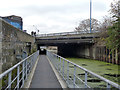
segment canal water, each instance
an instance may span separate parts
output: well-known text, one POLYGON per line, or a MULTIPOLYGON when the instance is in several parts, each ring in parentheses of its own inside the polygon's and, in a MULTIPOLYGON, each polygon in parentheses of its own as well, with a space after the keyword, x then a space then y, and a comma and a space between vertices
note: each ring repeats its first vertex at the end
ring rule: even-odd
POLYGON ((104 77, 105 78, 110 80, 120 85, 120 65, 117 65, 105 62, 101 61, 88 59, 76 58, 65 58, 85 68, 99 75, 104 77))

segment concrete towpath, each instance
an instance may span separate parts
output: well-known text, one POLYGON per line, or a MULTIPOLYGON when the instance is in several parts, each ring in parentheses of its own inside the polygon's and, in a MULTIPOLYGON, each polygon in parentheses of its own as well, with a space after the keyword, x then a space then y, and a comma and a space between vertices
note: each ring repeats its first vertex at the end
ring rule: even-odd
POLYGON ((62 88, 54 72, 51 67, 47 58, 46 55, 40 55, 40 57, 38 61, 37 66, 34 73, 30 86, 30 88, 62 88))

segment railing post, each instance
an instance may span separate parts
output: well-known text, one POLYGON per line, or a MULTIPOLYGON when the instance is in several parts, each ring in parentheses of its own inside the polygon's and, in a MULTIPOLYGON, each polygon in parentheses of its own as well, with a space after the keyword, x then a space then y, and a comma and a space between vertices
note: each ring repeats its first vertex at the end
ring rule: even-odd
POLYGON ((26 75, 26 80, 27 78, 27 70, 28 68, 27 63, 27 59, 26 61, 26 73, 25 71, 26 75))
POLYGON ((37 52, 34 57, 33 55, 33 57, 31 62, 32 68, 34 64, 34 60, 35 62, 37 58, 36 56, 37 52))
POLYGON ((76 75, 75 77, 76 73, 76 65, 74 65, 74 73, 73 84, 73 88, 75 88, 75 87, 76 75))
POLYGON ((32 65, 33 58, 34 56, 31 57, 30 66, 30 73, 31 71, 32 67, 33 63, 32 65))
POLYGON ((61 57, 60 59, 60 74, 61 72, 61 57))
POLYGON ((22 71, 23 69, 22 74, 22 87, 24 84, 24 79, 25 73, 24 75, 25 71, 25 62, 24 60, 22 67, 22 71))
POLYGON ((107 90, 110 90, 111 86, 108 82, 107 85, 107 90))
POLYGON ((56 64, 57 66, 56 67, 58 72, 58 65, 59 67, 58 60, 59 62, 59 57, 57 55, 57 59, 56 64))
POLYGON ((87 72, 85 70, 85 88, 87 88, 87 72))
POLYGON ((18 66, 17 69, 17 88, 19 88, 19 67, 21 66, 18 66))
POLYGON ((63 70, 62 68, 63 74, 63 80, 64 78, 64 58, 63 61, 63 70))
POLYGON ((58 73, 60 70, 60 62, 59 64, 60 60, 60 57, 58 57, 58 73))
POLYGON ((69 62, 67 62, 67 82, 69 85, 69 62))
POLYGON ((9 88, 8 86, 9 90, 11 90, 11 73, 13 72, 9 72, 8 77, 8 82, 9 88))

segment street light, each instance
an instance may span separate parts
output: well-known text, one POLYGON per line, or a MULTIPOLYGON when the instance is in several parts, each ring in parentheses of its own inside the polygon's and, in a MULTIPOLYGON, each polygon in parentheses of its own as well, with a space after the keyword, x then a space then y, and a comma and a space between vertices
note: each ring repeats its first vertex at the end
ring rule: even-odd
POLYGON ((36 33, 39 34, 39 28, 38 30, 37 28, 34 24, 33 27, 35 27, 36 31, 37 30, 36 33))
POLYGON ((90 0, 90 34, 92 30, 91 31, 92 28, 91 27, 92 21, 91 23, 92 11, 92 0, 90 0))

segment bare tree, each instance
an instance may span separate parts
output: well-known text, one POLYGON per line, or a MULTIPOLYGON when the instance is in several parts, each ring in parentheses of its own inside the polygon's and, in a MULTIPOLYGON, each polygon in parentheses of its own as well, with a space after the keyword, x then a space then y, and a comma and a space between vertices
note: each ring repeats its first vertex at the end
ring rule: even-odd
POLYGON ((103 20, 100 25, 100 29, 102 32, 107 31, 107 28, 113 25, 112 23, 113 19, 109 16, 105 16, 104 15, 103 20))
MULTIPOLYGON (((79 26, 75 28, 75 32, 76 31, 83 32, 81 31, 89 32, 90 30, 90 19, 86 19, 81 21, 80 20, 79 26)), ((91 29, 92 31, 97 30, 98 30, 100 26, 99 27, 100 23, 97 19, 92 18, 91 22, 92 24, 91 25, 91 29)))
MULTIPOLYGON (((112 18, 117 19, 120 18, 120 0, 113 0, 115 1, 111 3, 111 6, 110 13, 112 16, 112 18)), ((116 21, 117 21, 118 20, 116 20, 116 21)))

